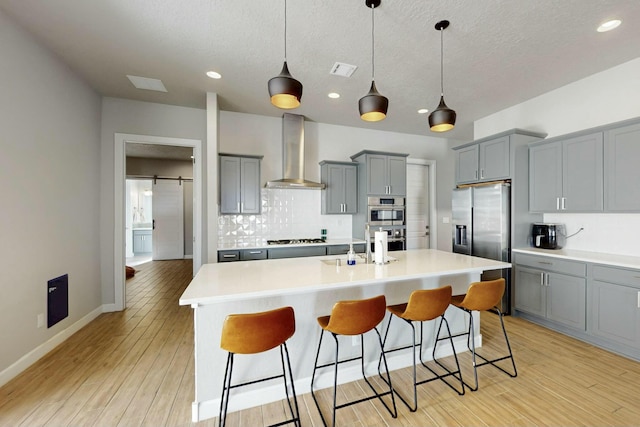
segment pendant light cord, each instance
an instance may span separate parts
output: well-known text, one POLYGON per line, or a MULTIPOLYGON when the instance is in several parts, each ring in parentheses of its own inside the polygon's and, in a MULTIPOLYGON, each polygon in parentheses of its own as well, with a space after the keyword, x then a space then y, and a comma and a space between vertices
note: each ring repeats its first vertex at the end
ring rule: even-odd
POLYGON ((287 0, 284 0, 284 51, 284 60, 286 63, 287 59, 287 9, 287 0))
POLYGON ((443 30, 445 29, 441 28, 440 30, 441 40, 441 96, 443 96, 443 91, 444 93, 443 86, 443 30))
POLYGON ((375 35, 374 26, 375 28, 374 11, 375 7, 372 3, 371 7, 372 13, 372 38, 371 36, 372 44, 372 81, 376 80, 375 79, 375 54, 374 39, 375 35))

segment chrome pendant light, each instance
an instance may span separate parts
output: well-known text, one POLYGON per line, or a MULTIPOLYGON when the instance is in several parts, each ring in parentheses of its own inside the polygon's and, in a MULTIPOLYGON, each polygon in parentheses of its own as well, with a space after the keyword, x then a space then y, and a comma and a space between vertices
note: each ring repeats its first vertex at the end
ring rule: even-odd
POLYGON ((444 100, 443 91, 444 93, 443 84, 443 39, 442 32, 451 24, 446 20, 438 22, 434 28, 440 32, 441 40, 441 95, 439 104, 436 110, 433 111, 429 116, 429 123, 431 131, 436 132, 445 132, 454 128, 456 117, 456 112, 447 106, 444 100))
POLYGON ((363 97, 359 101, 359 111, 362 120, 372 122, 384 120, 388 109, 388 98, 385 97, 378 92, 375 84, 374 39, 374 9, 381 4, 381 0, 365 0, 365 5, 371 8, 372 16, 372 81, 370 91, 363 97))
POLYGON ((286 0, 284 0, 285 6, 284 47, 284 63, 281 71, 279 75, 270 79, 268 83, 268 88, 271 99, 271 103, 275 106, 282 109, 293 109, 299 107, 302 95, 303 87, 299 81, 292 77, 289 71, 287 63, 286 38, 287 37, 286 0))

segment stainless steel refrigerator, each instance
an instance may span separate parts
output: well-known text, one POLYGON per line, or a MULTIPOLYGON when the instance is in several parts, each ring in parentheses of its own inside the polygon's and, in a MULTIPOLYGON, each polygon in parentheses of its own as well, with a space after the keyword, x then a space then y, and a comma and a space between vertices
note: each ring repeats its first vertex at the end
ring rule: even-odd
MULTIPOLYGON (((453 189, 452 208, 453 252, 508 262, 511 260, 510 217, 510 185, 506 183, 500 183, 453 189)), ((508 315, 511 310, 511 291, 510 268, 483 273, 482 280, 490 280, 501 277, 505 277, 506 287, 502 303, 502 311, 508 315)))

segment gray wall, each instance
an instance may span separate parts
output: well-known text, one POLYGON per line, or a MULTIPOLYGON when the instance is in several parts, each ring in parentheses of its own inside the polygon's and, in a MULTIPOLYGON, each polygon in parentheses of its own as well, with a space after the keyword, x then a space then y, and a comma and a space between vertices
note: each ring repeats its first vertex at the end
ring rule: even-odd
MULTIPOLYGON (((100 209, 105 214, 100 217, 100 250, 102 262, 101 268, 102 288, 102 300, 104 304, 114 303, 114 224, 115 220, 114 203, 114 134, 119 133, 193 139, 201 140, 205 146, 206 137, 206 111, 198 109, 111 98, 103 98, 102 107, 101 150, 100 154, 101 170, 100 209)), ((206 182, 206 164, 203 171, 203 182, 206 182)), ((207 153, 203 153, 205 160, 207 153)), ((205 241, 202 247, 206 247, 205 241)))
POLYGON ((40 46, 0 10, 0 128, 2 132, 0 147, 0 192, 2 199, 0 213, 0 291, 0 375, 24 356, 82 318, 101 307, 99 232, 100 204, 100 124, 101 98, 82 80, 52 54, 40 46), (37 328, 37 315, 41 313, 46 317, 47 281, 63 274, 69 274, 69 317, 52 327, 37 328))

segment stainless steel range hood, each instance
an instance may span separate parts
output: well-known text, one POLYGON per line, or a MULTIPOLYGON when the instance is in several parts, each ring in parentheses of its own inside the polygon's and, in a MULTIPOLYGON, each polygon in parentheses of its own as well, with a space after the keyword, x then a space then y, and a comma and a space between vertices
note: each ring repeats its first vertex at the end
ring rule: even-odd
POLYGON ((309 181, 304 179, 304 116, 288 113, 284 113, 282 122, 283 154, 283 178, 281 179, 267 182, 265 188, 294 189, 324 189, 325 185, 317 182, 309 181))

